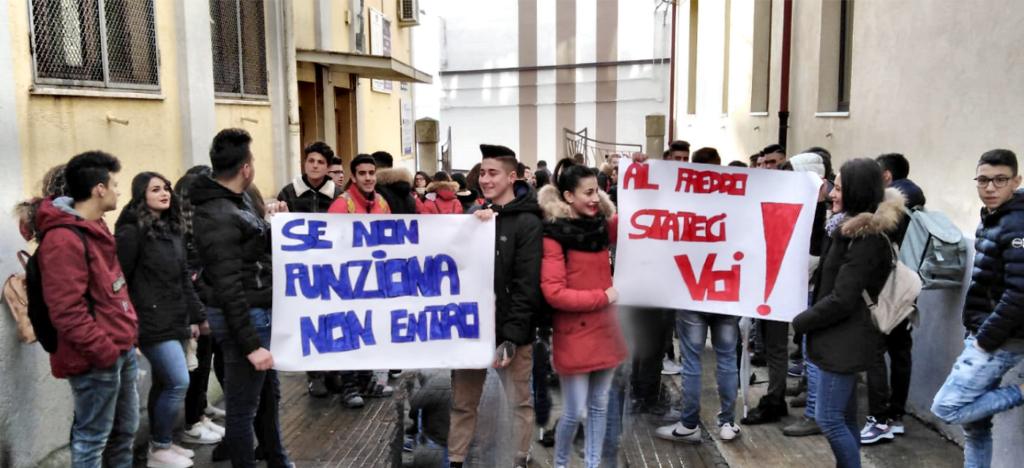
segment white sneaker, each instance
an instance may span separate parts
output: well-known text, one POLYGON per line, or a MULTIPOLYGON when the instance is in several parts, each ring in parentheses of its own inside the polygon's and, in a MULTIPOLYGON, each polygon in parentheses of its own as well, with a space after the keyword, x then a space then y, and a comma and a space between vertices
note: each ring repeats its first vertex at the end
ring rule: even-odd
POLYGON ((194 451, 186 449, 173 443, 170 449, 171 450, 178 455, 189 459, 193 459, 195 455, 194 451))
POLYGON ((211 405, 208 405, 204 411, 205 415, 211 418, 222 419, 226 417, 226 413, 225 411, 211 405))
POLYGON ((681 368, 680 364, 677 363, 665 356, 663 360, 663 366, 662 375, 676 375, 680 374, 681 368))
POLYGON ((202 418, 201 424, 209 431, 215 433, 223 438, 226 432, 225 428, 221 426, 216 424, 211 420, 207 418, 202 418))
POLYGON ((151 468, 191 468, 194 464, 190 459, 180 456, 170 449, 166 449, 154 451, 151 449, 148 454, 146 467, 151 468))
POLYGON ((726 423, 721 426, 720 431, 720 436, 721 440, 725 442, 729 442, 735 440, 738 436, 740 432, 740 427, 733 423, 726 423))
POLYGON ((215 445, 221 442, 223 437, 216 433, 209 430, 200 422, 185 430, 183 436, 183 441, 190 444, 207 445, 215 445))
POLYGON ((673 441, 697 443, 703 442, 700 428, 688 429, 680 422, 673 425, 661 427, 656 430, 656 436, 663 439, 673 441))

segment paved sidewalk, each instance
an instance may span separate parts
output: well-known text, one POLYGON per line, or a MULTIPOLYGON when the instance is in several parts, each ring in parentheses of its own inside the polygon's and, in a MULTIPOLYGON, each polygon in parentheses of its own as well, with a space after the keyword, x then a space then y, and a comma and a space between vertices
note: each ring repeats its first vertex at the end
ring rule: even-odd
MULTIPOLYGON (((285 447, 298 468, 390 467, 395 466, 438 468, 442 457, 441 447, 426 442, 403 454, 400 447, 403 428, 414 424, 408 417, 407 388, 415 402, 417 391, 425 391, 417 405, 431 405, 435 415, 445 416, 451 396, 449 371, 424 371, 420 376, 408 374, 400 381, 392 381, 397 393, 393 398, 367 399, 367 406, 360 410, 343 409, 337 396, 326 399, 312 399, 306 393, 305 374, 282 374, 282 419, 285 447)), ((618 467, 671 468, 687 467, 700 468, 793 468, 834 466, 834 460, 825 437, 789 438, 782 435, 781 428, 799 418, 803 410, 792 409, 782 423, 759 426, 743 426, 740 439, 727 444, 717 440, 717 431, 705 432, 703 444, 672 443, 653 437, 656 427, 672 423, 649 415, 626 414, 618 467)), ((963 466, 962 450, 909 415, 906 419, 907 434, 893 441, 861 448, 865 468, 938 468, 963 466)), ((509 412, 496 374, 491 372, 486 382, 475 437, 465 466, 478 468, 511 467, 509 412)), ((703 358, 702 419, 706 427, 714 427, 719 404, 715 387, 713 351, 708 347, 703 358)), ((531 467, 553 468, 554 450, 539 444, 535 427, 531 467)), ((196 467, 229 467, 227 462, 213 464, 210 460, 213 447, 197 447, 196 467)), ((583 440, 581 436, 576 441, 571 468, 582 467, 583 440)), ((554 402, 552 426, 561 413, 561 399, 557 389, 552 389, 554 402)), ((750 400, 753 406, 764 393, 766 384, 752 386, 750 400)), ((663 378, 677 399, 679 395, 679 376, 663 378)), ((767 380, 766 368, 754 368, 759 380, 767 380)), ((137 459, 136 467, 145 467, 145 459, 137 459)), ((865 393, 862 387, 862 411, 866 408, 865 393)), ((606 461, 602 467, 613 466, 606 461)), ((738 418, 743 408, 737 408, 738 418)))
MULTIPOLYGON (((404 392, 399 391, 399 381, 395 380, 390 384, 396 388, 396 395, 390 398, 366 398, 366 406, 361 409, 347 409, 341 405, 339 396, 322 399, 311 398, 307 391, 305 373, 281 373, 281 414, 282 434, 287 452, 297 468, 389 468, 401 465, 401 423, 400 414, 404 392)), ((230 462, 212 463, 213 446, 194 446, 181 444, 196 451, 195 467, 230 468, 230 462)), ((137 456, 135 467, 146 467, 145 459, 137 456)))

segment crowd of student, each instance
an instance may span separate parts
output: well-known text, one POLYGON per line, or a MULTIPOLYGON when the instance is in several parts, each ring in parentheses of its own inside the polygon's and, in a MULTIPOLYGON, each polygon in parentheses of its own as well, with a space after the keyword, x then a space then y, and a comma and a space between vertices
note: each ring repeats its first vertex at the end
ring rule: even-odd
MULTIPOLYGON (((581 155, 559 161, 553 173, 542 160, 535 171, 521 164, 509 147, 481 144, 482 161, 467 174, 415 173, 394 166, 389 154, 357 155, 346 169, 327 144, 314 143, 303 150, 303 173, 267 204, 253 183, 255 171, 248 132, 228 128, 213 138, 209 167, 193 167, 176 185, 153 171, 137 175, 113 236, 102 218, 118 208, 118 159, 100 151, 83 153, 46 175, 44 196, 20 205, 23 236, 37 242, 43 294, 59 343, 51 359, 52 375, 69 380, 76 410, 70 442, 74 467, 129 467, 138 423, 137 350, 154 369, 148 407, 150 425, 148 467, 191 467, 194 453, 174 443, 174 425, 184 407, 186 424, 183 443, 220 444, 214 456, 248 468, 263 458, 271 468, 292 466, 282 442, 278 408, 281 393, 269 342, 272 319, 270 216, 283 212, 385 214, 469 214, 496 224, 495 269, 497 368, 512 413, 514 466, 526 466, 535 422, 555 448, 555 466, 567 467, 579 426, 583 422, 586 467, 614 466, 623 410, 659 415, 673 423, 655 431, 659 438, 700 443, 701 356, 710 330, 721 409, 713 433, 726 442, 740 436, 735 411, 741 343, 738 317, 700 312, 630 308, 619 312, 613 277, 619 163, 645 164, 647 155, 609 155, 599 169, 584 166, 581 155), (546 388, 552 371, 558 375, 564 409, 554 431, 545 433, 551 407, 546 388), (226 413, 209 405, 204 394, 212 368, 225 391, 226 413), (683 397, 677 406, 662 384, 662 374, 681 373, 683 397), (679 338, 681 364, 674 364, 673 329, 679 338), (225 418, 224 428, 210 418, 225 418)), ((893 265, 891 242, 900 245, 909 224, 906 209, 924 206, 924 193, 908 179, 909 163, 898 153, 848 161, 833 175, 830 153, 818 147, 787 159, 784 148, 773 144, 749 160, 757 168, 812 172, 822 179, 811 242, 810 291, 807 309, 791 322, 798 350, 788 370, 790 323, 760 321, 752 347, 769 371, 768 392, 740 424, 776 423, 787 414, 787 392, 793 406, 805 406, 804 418, 783 430, 787 436, 826 435, 840 467, 860 467, 860 446, 900 435, 910 381, 911 320, 885 335, 873 324, 866 296, 877 299, 893 265), (862 430, 857 419, 856 374, 868 372, 870 416, 862 430), (803 378, 800 386, 787 390, 786 373, 803 378)), ((936 399, 933 411, 945 421, 965 426, 967 467, 990 466, 992 454, 991 416, 1024 403, 1024 386, 998 387, 1002 376, 1024 358, 1024 251, 1015 246, 1024 235, 1024 206, 1015 154, 997 149, 980 157, 976 181, 983 208, 973 275, 964 312, 965 350, 936 399)), ((431 424, 447 446, 449 466, 462 466, 472 440, 487 369, 453 370, 450 422, 431 424)), ((347 408, 362 407, 364 397, 389 396, 388 370, 308 373, 309 394, 322 398, 336 391, 347 408)), ((717 150, 705 147, 691 154, 688 142, 676 141, 662 157, 666 160, 721 165, 717 150)))

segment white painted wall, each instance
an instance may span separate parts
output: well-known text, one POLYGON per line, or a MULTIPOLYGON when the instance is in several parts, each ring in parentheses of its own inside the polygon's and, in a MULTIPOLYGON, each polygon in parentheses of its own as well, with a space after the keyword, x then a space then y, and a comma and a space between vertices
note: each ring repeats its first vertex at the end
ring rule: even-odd
MULTIPOLYGON (((518 72, 447 75, 437 78, 434 85, 417 85, 417 119, 429 114, 434 96, 438 96, 442 134, 450 125, 453 135, 453 168, 467 169, 479 161, 478 144, 485 142, 507 145, 524 153, 533 149, 539 158, 551 161, 557 158, 564 141, 555 123, 556 88, 554 70, 538 71, 537 148, 519 149, 519 93, 518 72)), ((415 66, 429 73, 434 59, 433 46, 423 44, 436 34, 430 28, 437 28, 439 71, 446 71, 518 67, 518 9, 516 0, 477 1, 467 0, 422 0, 421 7, 427 14, 420 18, 438 15, 441 21, 426 20, 416 30, 415 66)), ((619 67, 616 141, 624 143, 644 144, 644 115, 668 112, 668 65, 653 60, 669 56, 670 19, 663 8, 655 15, 656 0, 619 0, 618 60, 652 60, 647 64, 619 67)), ((592 68, 576 69, 576 129, 589 128, 591 138, 596 138, 596 70, 592 68)), ((556 60, 556 0, 538 0, 537 17, 538 65, 554 65, 556 60)), ((596 62, 596 2, 578 1, 577 6, 576 63, 596 62)))

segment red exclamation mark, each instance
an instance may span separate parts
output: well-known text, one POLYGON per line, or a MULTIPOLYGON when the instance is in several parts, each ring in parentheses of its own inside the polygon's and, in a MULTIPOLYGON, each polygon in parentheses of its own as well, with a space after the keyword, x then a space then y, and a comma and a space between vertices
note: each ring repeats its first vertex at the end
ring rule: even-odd
MULTIPOLYGON (((762 211, 766 249, 766 280, 764 302, 767 302, 774 288, 779 272, 803 205, 799 204, 773 203, 762 203, 762 211)), ((766 316, 771 313, 771 307, 766 304, 762 304, 756 309, 759 315, 766 316)))

